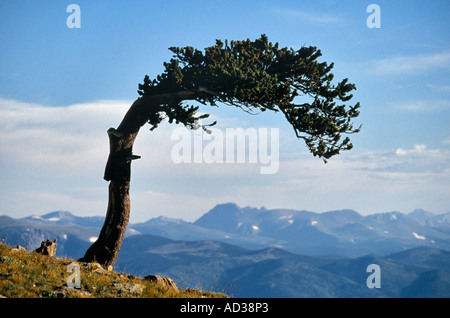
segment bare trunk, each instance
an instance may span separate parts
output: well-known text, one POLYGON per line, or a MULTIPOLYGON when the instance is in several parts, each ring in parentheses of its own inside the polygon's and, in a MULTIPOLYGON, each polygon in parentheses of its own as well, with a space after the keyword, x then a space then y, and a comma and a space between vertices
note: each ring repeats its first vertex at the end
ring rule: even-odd
POLYGON ((117 258, 126 230, 129 221, 130 213, 130 200, 129 196, 131 169, 131 161, 139 157, 132 155, 132 146, 137 133, 130 135, 123 136, 115 128, 110 128, 108 131, 110 142, 110 153, 105 171, 104 179, 110 181, 109 192, 108 206, 104 224, 97 241, 88 249, 84 257, 79 261, 90 262, 95 261, 106 266, 113 265, 117 258))
POLYGON ((185 91, 168 94, 164 94, 146 97, 141 98, 135 101, 128 111, 117 129, 111 128, 108 130, 108 134, 110 142, 110 152, 105 170, 104 179, 110 181, 108 205, 105 221, 101 230, 98 238, 86 252, 84 257, 78 260, 82 262, 90 262, 95 261, 107 267, 114 264, 118 256, 130 217, 130 200, 129 193, 130 189, 131 161, 140 157, 132 154, 132 148, 141 126, 147 122, 148 114, 152 112, 152 107, 164 103, 188 99, 193 96, 193 92, 185 91))

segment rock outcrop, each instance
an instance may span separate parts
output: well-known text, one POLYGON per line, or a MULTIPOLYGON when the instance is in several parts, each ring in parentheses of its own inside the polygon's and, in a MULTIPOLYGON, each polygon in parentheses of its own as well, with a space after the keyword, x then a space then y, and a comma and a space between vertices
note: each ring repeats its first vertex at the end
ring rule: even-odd
POLYGON ((57 241, 55 238, 55 241, 49 241, 51 240, 43 241, 41 242, 41 246, 37 249, 34 251, 41 254, 50 256, 51 257, 55 257, 56 253, 57 241))
POLYGON ((167 288, 168 290, 172 290, 178 293, 179 291, 178 287, 176 285, 173 280, 169 278, 163 277, 156 275, 149 275, 144 277, 144 280, 155 282, 164 288, 167 288))

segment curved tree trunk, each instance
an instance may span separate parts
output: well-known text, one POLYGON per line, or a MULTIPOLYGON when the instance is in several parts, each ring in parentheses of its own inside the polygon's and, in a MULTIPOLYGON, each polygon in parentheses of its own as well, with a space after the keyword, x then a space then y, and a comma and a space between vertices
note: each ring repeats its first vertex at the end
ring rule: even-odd
POLYGON ((121 123, 117 129, 109 128, 108 133, 110 144, 110 152, 105 170, 104 179, 110 181, 109 192, 108 206, 104 224, 97 239, 86 252, 84 257, 78 260, 82 262, 90 262, 95 261, 107 267, 114 264, 118 256, 130 217, 130 202, 129 193, 130 189, 131 161, 140 157, 132 154, 132 148, 140 128, 147 122, 148 116, 154 106, 162 104, 191 98, 194 92, 188 91, 183 91, 170 94, 164 94, 153 96, 142 97, 136 100, 130 108, 121 123))
POLYGON ((131 135, 123 136, 115 128, 110 128, 108 131, 110 142, 110 152, 105 171, 104 179, 110 181, 108 205, 105 221, 103 227, 97 240, 87 251, 84 257, 80 261, 88 262, 95 261, 106 266, 113 265, 118 255, 130 217, 130 200, 129 196, 131 169, 131 161, 140 157, 132 155, 132 146, 137 133, 131 135))

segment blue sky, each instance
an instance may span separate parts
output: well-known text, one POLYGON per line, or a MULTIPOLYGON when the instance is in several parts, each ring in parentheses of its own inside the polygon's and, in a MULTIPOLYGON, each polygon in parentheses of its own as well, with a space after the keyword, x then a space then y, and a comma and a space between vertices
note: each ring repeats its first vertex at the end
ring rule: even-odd
POLYGON ((355 149, 332 159, 325 166, 320 159, 312 157, 281 116, 272 114, 251 116, 230 107, 201 108, 217 117, 219 130, 234 127, 278 127, 280 131, 280 169, 275 175, 260 175, 258 164, 174 164, 169 156, 173 145, 170 134, 178 127, 167 124, 152 132, 142 129, 134 149, 143 158, 132 163, 132 221, 143 221, 160 215, 194 220, 217 204, 232 201, 244 206, 303 209, 319 212, 347 208, 366 214, 391 211, 409 212, 419 207, 438 214, 450 211, 450 40, 449 2, 445 0, 422 1, 332 0, 302 1, 114 1, 0 1, 0 187, 0 213, 17 217, 59 210, 68 210, 79 215, 105 215, 107 200, 107 184, 102 178, 108 151, 107 129, 118 125, 126 110, 137 97, 137 86, 147 73, 152 78, 163 70, 162 64, 171 58, 170 46, 192 46, 202 49, 215 43, 215 39, 254 39, 265 33, 271 41, 287 47, 316 46, 322 50, 322 60, 335 63, 334 75, 337 80, 345 78, 356 84, 355 101, 360 101, 362 108, 356 123, 364 125, 361 133, 351 136, 355 149), (66 22, 70 14, 65 10, 73 2, 81 8, 81 28, 68 28, 66 22), (366 9, 372 2, 380 7, 381 28, 368 28, 366 21, 370 14, 366 9))

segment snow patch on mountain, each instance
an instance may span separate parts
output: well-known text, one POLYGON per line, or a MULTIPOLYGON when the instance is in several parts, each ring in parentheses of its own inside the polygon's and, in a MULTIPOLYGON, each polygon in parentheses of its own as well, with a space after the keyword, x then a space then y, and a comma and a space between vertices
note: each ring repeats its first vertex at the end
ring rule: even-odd
POLYGON ((417 239, 424 240, 426 239, 425 236, 417 234, 417 233, 414 232, 412 233, 415 238, 417 239))

